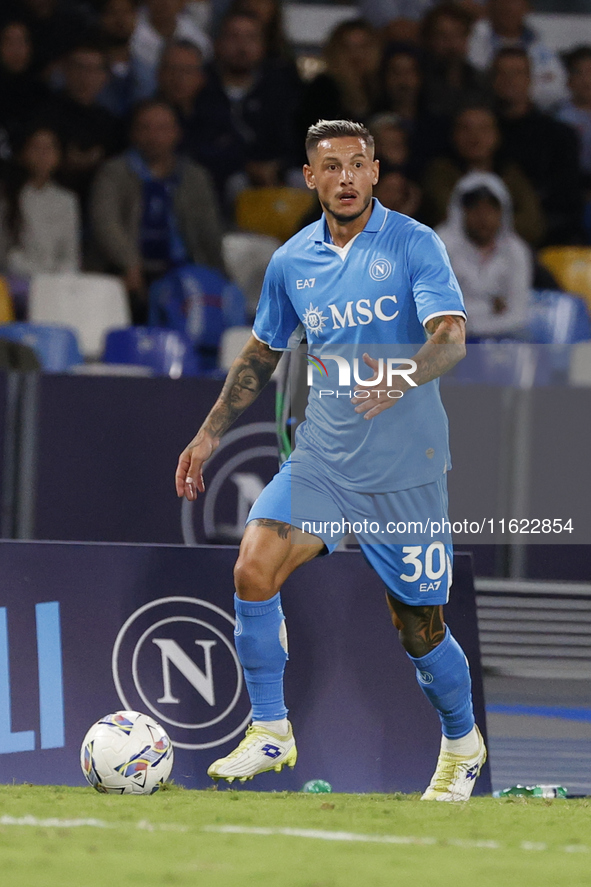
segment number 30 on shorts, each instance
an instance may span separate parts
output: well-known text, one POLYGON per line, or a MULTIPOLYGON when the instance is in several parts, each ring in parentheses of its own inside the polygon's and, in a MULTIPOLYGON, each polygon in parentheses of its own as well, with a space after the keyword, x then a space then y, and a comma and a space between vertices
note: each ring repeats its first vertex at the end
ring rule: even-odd
POLYGON ((409 583, 418 581, 424 574, 427 579, 434 581, 440 579, 448 568, 445 547, 442 542, 435 542, 426 547, 419 545, 402 547, 403 556, 402 562, 409 565, 415 570, 411 574, 401 573, 400 578, 409 583))

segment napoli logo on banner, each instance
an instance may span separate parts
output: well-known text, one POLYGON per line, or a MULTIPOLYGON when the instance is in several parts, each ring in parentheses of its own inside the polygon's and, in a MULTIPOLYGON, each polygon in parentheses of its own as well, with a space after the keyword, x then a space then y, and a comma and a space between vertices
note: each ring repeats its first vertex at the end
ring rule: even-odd
POLYGON ((372 262, 369 269, 369 273, 372 279, 376 281, 382 281, 389 277, 393 271, 392 263, 388 259, 382 258, 378 258, 372 262))
POLYGON ((241 539, 249 509, 278 469, 277 431, 274 422, 255 422, 234 428, 224 436, 218 448, 204 466, 205 495, 199 498, 197 504, 184 499, 181 508, 181 522, 184 544, 192 546, 204 543, 237 543, 241 539))
POLYGON ((233 643, 234 619, 220 607, 201 599, 181 596, 172 596, 152 601, 139 608, 128 618, 119 631, 112 653, 112 673, 117 692, 124 709, 148 712, 164 726, 175 747, 196 750, 218 747, 243 732, 251 717, 250 703, 244 687, 242 670, 233 643))

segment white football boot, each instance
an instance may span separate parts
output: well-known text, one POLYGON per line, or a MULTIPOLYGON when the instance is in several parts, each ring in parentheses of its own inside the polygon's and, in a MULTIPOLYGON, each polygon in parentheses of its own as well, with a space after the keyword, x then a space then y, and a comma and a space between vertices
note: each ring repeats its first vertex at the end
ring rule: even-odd
POLYGON ((451 801, 467 801, 471 797, 475 782, 487 758, 487 752, 482 736, 476 726, 479 742, 479 749, 476 755, 468 759, 447 751, 440 752, 436 769, 429 786, 423 794, 420 800, 451 801))
POLYGON ((248 727, 245 737, 233 752, 225 757, 214 761, 207 771, 208 775, 215 780, 224 779, 230 783, 237 779, 243 782, 252 778, 257 774, 273 770, 279 772, 286 765, 293 769, 297 760, 297 751, 291 725, 289 721, 289 732, 283 736, 255 723, 248 727))

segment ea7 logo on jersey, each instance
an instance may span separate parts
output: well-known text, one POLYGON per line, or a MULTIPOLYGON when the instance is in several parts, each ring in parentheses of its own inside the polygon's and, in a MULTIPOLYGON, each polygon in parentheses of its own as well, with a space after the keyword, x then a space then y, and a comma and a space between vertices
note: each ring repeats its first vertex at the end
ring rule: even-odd
POLYGON ((296 280, 296 288, 299 290, 306 288, 310 288, 314 287, 316 278, 310 278, 308 279, 304 279, 296 280))
POLYGON ((383 321, 392 321, 399 315, 399 310, 394 308, 397 301, 395 294, 379 297, 372 306, 371 299, 360 299, 355 302, 348 301, 342 314, 337 306, 333 304, 327 305, 331 312, 333 324, 332 330, 346 327, 354 327, 358 325, 368 325, 376 318, 383 321))
POLYGON ((384 258, 380 258, 373 261, 369 269, 369 273, 372 279, 378 281, 384 280, 392 274, 393 267, 390 261, 384 258))

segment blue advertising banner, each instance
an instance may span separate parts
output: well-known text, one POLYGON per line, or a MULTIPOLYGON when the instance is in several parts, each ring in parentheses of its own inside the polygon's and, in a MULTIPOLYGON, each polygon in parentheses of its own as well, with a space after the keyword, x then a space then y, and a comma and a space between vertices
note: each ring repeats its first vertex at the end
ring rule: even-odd
MULTIPOLYGON (((235 547, 187 547, 59 543, 1 542, 0 555, 0 782, 84 785, 79 763, 80 743, 90 725, 109 712, 129 708, 153 715, 167 730, 175 746, 174 780, 190 788, 204 788, 211 784, 205 772, 209 763, 233 749, 250 719, 250 707, 233 645, 232 570, 236 555, 235 547)), ((419 689, 413 670, 392 629, 381 582, 358 552, 341 552, 302 567, 283 587, 291 659, 286 672, 286 694, 300 754, 295 771, 260 775, 250 786, 257 789, 300 789, 308 779, 326 778, 336 791, 363 792, 419 791, 427 785, 436 761, 440 737, 439 720, 419 689)), ((471 561, 468 555, 456 556, 454 586, 445 617, 469 657, 474 683, 474 699, 479 726, 486 728, 471 561)), ((491 791, 488 764, 475 788, 479 793, 491 791)))
MULTIPOLYGON (((191 440, 221 391, 222 382, 210 379, 124 378, 79 377, 46 375, 39 378, 34 538, 48 540, 181 544, 184 540, 181 522, 181 505, 174 491, 174 474, 180 450, 191 440)), ((197 508, 191 530, 197 542, 236 542, 241 538, 246 512, 278 468, 274 415, 275 385, 269 385, 244 416, 239 418, 204 471, 208 492, 206 511, 197 508)))

